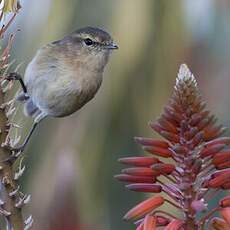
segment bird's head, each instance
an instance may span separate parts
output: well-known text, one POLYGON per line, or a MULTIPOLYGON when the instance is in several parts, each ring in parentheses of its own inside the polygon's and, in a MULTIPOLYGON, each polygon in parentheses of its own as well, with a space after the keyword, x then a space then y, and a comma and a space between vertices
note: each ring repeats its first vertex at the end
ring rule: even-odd
POLYGON ((114 43, 112 38, 109 33, 101 29, 93 27, 85 27, 75 31, 66 37, 66 38, 71 45, 70 49, 74 49, 77 53, 77 57, 80 58, 81 62, 85 63, 90 66, 95 67, 95 69, 103 70, 108 61, 110 55, 112 50, 117 49, 118 49, 118 46, 114 43))
POLYGON ((101 29, 93 27, 86 27, 79 29, 72 33, 71 36, 75 42, 81 44, 83 49, 90 51, 94 51, 98 52, 102 51, 109 51, 114 49, 118 49, 118 46, 114 43, 112 38, 109 33, 101 29))

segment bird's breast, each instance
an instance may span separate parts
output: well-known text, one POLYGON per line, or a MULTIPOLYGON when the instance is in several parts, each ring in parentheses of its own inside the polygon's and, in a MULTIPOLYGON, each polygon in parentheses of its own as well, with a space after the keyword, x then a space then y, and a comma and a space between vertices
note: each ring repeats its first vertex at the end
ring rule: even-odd
POLYGON ((78 110, 90 100, 94 97, 100 86, 102 81, 102 74, 97 74, 93 72, 80 70, 73 72, 65 71, 61 70, 61 71, 54 70, 53 73, 49 72, 49 76, 42 75, 36 78, 33 84, 31 91, 31 95, 34 102, 37 107, 42 111, 51 116, 60 117, 69 115, 78 110))

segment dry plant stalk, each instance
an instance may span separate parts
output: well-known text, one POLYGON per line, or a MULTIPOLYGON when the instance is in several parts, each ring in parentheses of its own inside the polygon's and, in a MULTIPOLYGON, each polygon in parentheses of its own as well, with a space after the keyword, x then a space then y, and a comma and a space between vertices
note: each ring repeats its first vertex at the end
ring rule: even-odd
MULTIPOLYGON (((10 35, 8 42, 5 48, 1 51, 0 58, 0 128, 0 141, 1 145, 0 150, 0 214, 5 218, 6 222, 6 230, 18 230, 29 229, 32 225, 33 221, 31 217, 24 221, 22 214, 22 208, 30 199, 30 195, 26 195, 20 192, 20 187, 18 183, 18 180, 22 174, 25 168, 20 162, 19 167, 15 173, 14 168, 13 170, 14 163, 21 153, 13 151, 12 147, 16 145, 20 139, 20 137, 9 137, 9 131, 11 127, 18 128, 18 125, 11 123, 9 118, 14 115, 15 111, 14 99, 9 99, 7 94, 12 88, 14 82, 9 82, 5 79, 8 74, 8 72, 10 65, 9 60, 11 48, 13 43, 14 35, 10 35)), ((3 39, 7 30, 13 21, 19 10, 21 6, 17 0, 5 0, 3 3, 3 7, 1 11, 0 18, 2 24, 6 14, 11 14, 9 20, 1 27, 0 32, 0 39, 3 39)))
POLYGON ((154 156, 132 157, 128 157, 119 159, 120 162, 131 166, 122 170, 122 174, 115 176, 118 180, 130 183, 125 187, 130 190, 138 192, 154 193, 162 193, 153 196, 140 203, 129 211, 124 217, 125 220, 136 220, 136 230, 154 230, 162 226, 167 230, 201 230, 208 229, 225 230, 230 229, 230 196, 224 196, 215 207, 208 211, 208 206, 211 199, 216 196, 218 192, 230 189, 230 151, 227 147, 230 143, 230 137, 220 137, 226 128, 216 124, 216 118, 207 110, 204 102, 201 97, 198 89, 196 80, 184 63, 180 68, 173 94, 159 119, 155 122, 150 123, 151 128, 161 135, 165 140, 139 137, 134 138, 137 142, 142 145, 143 149, 154 156), (171 205, 178 210, 181 215, 177 216, 167 207, 167 211, 160 210, 159 207, 163 206, 166 202, 169 207, 171 205), (218 212, 221 214, 222 218, 216 217, 212 217, 218 212), (164 158, 170 160, 165 164, 164 158))

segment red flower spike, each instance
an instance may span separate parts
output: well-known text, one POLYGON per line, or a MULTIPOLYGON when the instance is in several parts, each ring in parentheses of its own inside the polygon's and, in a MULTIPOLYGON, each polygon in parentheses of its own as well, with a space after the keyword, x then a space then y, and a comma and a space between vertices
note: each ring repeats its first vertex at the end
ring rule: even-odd
POLYGON ((133 191, 140 192, 155 193, 160 193, 162 190, 162 186, 157 184, 153 184, 141 183, 135 183, 137 184, 132 184, 126 185, 126 188, 133 191))
POLYGON ((152 165, 153 164, 158 163, 161 161, 157 158, 153 157, 128 157, 126 158, 120 158, 118 161, 121 163, 130 165, 137 166, 147 167, 152 165))
POLYGON ((171 221, 166 227, 165 230, 180 230, 183 225, 183 221, 181 220, 175 220, 171 221))
POLYGON ((164 203, 164 198, 161 196, 154 196, 156 197, 152 197, 142 202, 130 210, 124 217, 125 220, 134 219, 140 218, 141 217, 147 214, 160 206, 164 203))
MULTIPOLYGON (((144 150, 158 157, 167 158, 171 159, 165 163, 165 159, 160 159, 153 157, 141 157, 123 158, 118 161, 135 167, 122 170, 123 174, 116 176, 119 180, 130 182, 126 187, 130 190, 138 192, 164 193, 171 198, 168 203, 180 210, 183 220, 180 220, 172 213, 169 207, 167 211, 157 210, 164 202, 163 196, 152 197, 142 202, 131 210, 125 215, 125 219, 142 218, 138 223, 138 230, 144 230, 145 222, 148 222, 150 218, 156 218, 156 227, 164 226, 166 230, 189 229, 200 230, 209 229, 210 225, 219 230, 229 229, 226 225, 230 226, 230 198, 227 196, 221 200, 217 206, 210 210, 209 205, 213 192, 212 188, 218 191, 230 189, 230 150, 226 148, 230 143, 230 137, 219 137, 227 129, 220 125, 216 125, 217 119, 206 108, 206 103, 203 102, 198 89, 196 80, 185 64, 181 65, 172 97, 164 108, 163 113, 157 121, 150 123, 151 128, 161 135, 165 140, 158 140, 150 138, 136 137, 135 141, 141 144, 144 150), (212 218, 219 210, 226 220, 212 218), (163 216, 157 216, 162 213, 163 216)), ((152 226, 145 229, 152 230, 152 226)))
POLYGON ((223 219, 216 217, 214 217, 211 221, 211 227, 213 227, 213 229, 218 230, 228 230, 230 229, 230 225, 227 224, 223 219))
POLYGON ((155 216, 150 215, 146 215, 144 220, 144 224, 143 229, 146 230, 156 230, 156 225, 157 221, 155 216))
POLYGON ((228 206, 227 208, 223 208, 220 212, 223 217, 228 225, 230 225, 230 209, 228 206))

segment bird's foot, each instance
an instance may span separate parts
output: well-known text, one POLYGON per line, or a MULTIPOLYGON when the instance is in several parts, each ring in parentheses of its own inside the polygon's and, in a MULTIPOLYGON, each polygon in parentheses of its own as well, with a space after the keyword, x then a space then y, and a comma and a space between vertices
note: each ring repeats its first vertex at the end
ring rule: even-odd
POLYGON ((14 72, 11 73, 10 72, 8 76, 6 76, 6 80, 10 81, 14 80, 18 80, 22 78, 21 77, 18 73, 14 72))
POLYGON ((27 89, 26 85, 25 85, 23 80, 20 74, 19 74, 15 72, 11 72, 13 73, 9 73, 9 75, 5 77, 6 80, 11 81, 15 81, 15 80, 20 82, 22 89, 25 94, 27 93, 27 89))
POLYGON ((14 147, 7 145, 3 146, 2 147, 10 151, 11 153, 11 155, 7 157, 7 158, 0 161, 1 162, 6 162, 13 163, 24 151, 25 146, 23 145, 16 147, 14 147))

